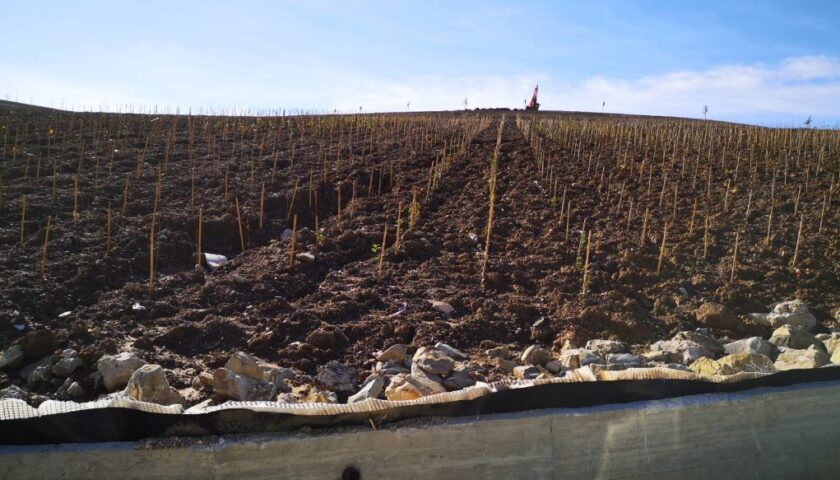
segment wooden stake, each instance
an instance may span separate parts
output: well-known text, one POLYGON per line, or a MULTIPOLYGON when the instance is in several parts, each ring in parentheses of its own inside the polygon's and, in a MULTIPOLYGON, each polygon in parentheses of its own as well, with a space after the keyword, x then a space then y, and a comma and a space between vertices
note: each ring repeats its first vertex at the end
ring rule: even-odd
POLYGON ((293 269, 294 263, 296 242, 297 220, 297 215, 293 216, 292 232, 290 242, 289 267, 290 270, 293 269))
POLYGON ((47 259, 48 243, 51 226, 52 217, 48 216, 46 227, 43 247, 41 260, 40 271, 41 278, 44 279, 46 276, 46 263, 47 259))
POLYGON ((587 236, 586 249, 585 261, 584 268, 583 281, 581 293, 582 295, 587 293, 588 288, 589 276, 588 272, 590 263, 590 258, 591 238, 593 232, 589 231, 587 236))
POLYGON ((156 213, 152 213, 152 220, 150 230, 150 251, 149 260, 150 264, 149 289, 149 295, 153 294, 154 290, 154 278, 155 256, 155 231, 156 213))
POLYGON ((741 232, 736 232, 735 245, 734 244, 732 265, 730 277, 730 283, 734 283, 736 271, 737 265, 737 259, 739 240, 739 233, 741 232))
POLYGON ((238 227, 240 239, 241 248, 241 252, 244 253, 245 251, 244 233, 243 228, 241 213, 238 197, 235 200, 236 214, 237 212, 238 227))
POLYGON ((259 223, 259 228, 262 229, 264 222, 264 208, 265 186, 265 182, 262 182, 260 200, 259 223))
POLYGON ((804 222, 804 212, 801 216, 800 221, 798 232, 797 240, 793 257, 791 263, 791 268, 795 268, 798 258, 798 254, 800 247, 802 235, 803 226, 804 222))
POLYGON ((24 193, 22 196, 21 218, 20 223, 20 244, 22 245, 24 244, 25 228, 25 222, 27 202, 26 196, 24 193))
POLYGON ((198 229, 196 247, 196 265, 200 266, 202 262, 202 240, 203 232, 203 207, 199 207, 198 225, 198 229))
POLYGON ((665 256, 667 237, 669 225, 667 222, 664 226, 663 235, 658 261, 657 269, 656 273, 658 276, 661 272, 662 265, 665 256))
POLYGON ((381 275, 382 273, 384 258, 386 249, 387 233, 388 233, 387 222, 384 228, 383 235, 382 244, 380 248, 380 254, 378 264, 378 274, 381 275))
POLYGON ((112 214, 111 203, 109 202, 107 211, 106 232, 106 253, 110 253, 111 249, 111 234, 112 218, 112 214))

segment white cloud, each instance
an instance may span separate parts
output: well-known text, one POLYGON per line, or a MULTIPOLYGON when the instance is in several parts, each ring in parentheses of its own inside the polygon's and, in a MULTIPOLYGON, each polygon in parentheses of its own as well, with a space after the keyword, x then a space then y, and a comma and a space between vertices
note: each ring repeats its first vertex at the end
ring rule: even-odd
POLYGON ((117 83, 71 81, 42 74, 10 69, 0 73, 0 95, 18 96, 21 101, 68 107, 109 105, 114 111, 117 105, 177 105, 197 111, 199 107, 295 108, 350 111, 403 111, 409 101, 413 110, 461 109, 466 97, 470 107, 502 107, 521 108, 523 99, 529 99, 534 84, 539 83, 543 109, 599 112, 605 99, 607 112, 700 117, 702 105, 709 105, 710 118, 762 123, 798 123, 811 114, 818 125, 840 123, 840 59, 826 56, 802 56, 787 59, 776 65, 723 65, 703 70, 676 71, 630 79, 595 76, 575 82, 539 72, 528 72, 515 76, 472 76, 448 77, 439 75, 387 78, 335 72, 328 74, 247 76, 216 74, 208 70, 185 71, 181 82, 169 83, 154 77, 142 77, 117 83))

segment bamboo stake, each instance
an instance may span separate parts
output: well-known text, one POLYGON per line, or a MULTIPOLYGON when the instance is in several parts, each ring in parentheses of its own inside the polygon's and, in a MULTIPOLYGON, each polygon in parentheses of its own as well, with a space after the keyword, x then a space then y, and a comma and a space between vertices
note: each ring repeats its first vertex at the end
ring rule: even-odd
POLYGON ((704 219, 704 244, 703 259, 707 258, 710 238, 710 234, 711 220, 707 214, 704 219))
POLYGON ((730 283, 733 283, 735 279, 737 264, 737 258, 739 242, 739 233, 741 232, 736 232, 735 245, 734 244, 732 265, 730 277, 730 283))
POLYGON ((386 222, 384 229, 382 243, 380 250, 380 254, 378 262, 378 274, 381 275, 382 273, 384 259, 386 248, 387 235, 388 231, 387 224, 386 222))
POLYGON ((796 265, 798 259, 798 255, 800 247, 801 240, 804 221, 804 212, 801 216, 800 221, 798 232, 797 240, 793 257, 791 262, 791 266, 793 269, 796 265))
POLYGON ((245 251, 245 247, 244 234, 242 220, 240 207, 238 197, 236 197, 235 200, 236 213, 237 213, 238 226, 241 248, 241 252, 244 253, 245 251))
POLYGON ((398 205, 397 219, 396 226, 396 232, 394 244, 394 247, 398 249, 401 235, 401 220, 402 204, 401 200, 398 205))
POLYGON ((153 294, 154 290, 155 249, 155 231, 156 213, 152 213, 152 220, 150 230, 150 252, 149 259, 150 263, 149 290, 149 295, 153 294))
POLYGON ((259 222, 259 228, 262 229, 264 221, 264 209, 265 187, 265 182, 262 182, 260 199, 259 222))
POLYGON ((662 243, 661 244, 656 273, 658 275, 660 275, 663 262, 665 256, 667 237, 669 227, 669 223, 665 223, 663 233, 662 243))
POLYGON ((591 245, 591 238, 593 232, 589 231, 587 236, 585 261, 584 268, 583 281, 581 293, 583 295, 587 294, 589 279, 590 251, 591 245))
POLYGON ((52 220, 52 216, 48 216, 46 228, 42 253, 40 269, 40 274, 43 280, 46 276, 46 263, 47 259, 48 243, 52 220))
POLYGON ((202 258, 203 224, 203 207, 199 207, 198 226, 198 230, 196 246, 196 265, 200 266, 202 262, 202 258))
POLYGON ((689 236, 693 235, 695 223, 695 219, 697 207, 697 198, 695 197, 693 204, 689 228, 689 233, 688 231, 689 236))
POLYGON ((822 206, 819 224, 818 233, 819 234, 821 234, 823 230, 823 225, 826 209, 828 202, 828 193, 826 193, 824 197, 824 201, 822 206))
POLYGON ((293 215, 293 220, 292 231, 290 243, 289 264, 289 270, 293 269, 294 263, 296 242, 297 226, 297 215, 293 215))
POLYGON ((111 204, 109 200, 107 212, 106 231, 106 253, 110 253, 111 249, 111 237, 112 217, 112 213, 111 204))
POLYGON ((648 222, 650 210, 650 207, 646 207, 643 223, 642 229, 639 242, 639 246, 640 250, 644 246, 647 232, 648 222))
MULTIPOLYGON (((296 178, 293 190, 293 195, 287 209, 287 222, 291 220, 291 217, 296 198, 297 192, 298 190, 299 178, 296 178)), ((316 209, 317 207, 317 196, 316 198, 316 209)))
POLYGON ((22 196, 21 218, 20 223, 20 244, 22 245, 24 244, 25 226, 25 222, 27 202, 26 196, 24 193, 22 196))

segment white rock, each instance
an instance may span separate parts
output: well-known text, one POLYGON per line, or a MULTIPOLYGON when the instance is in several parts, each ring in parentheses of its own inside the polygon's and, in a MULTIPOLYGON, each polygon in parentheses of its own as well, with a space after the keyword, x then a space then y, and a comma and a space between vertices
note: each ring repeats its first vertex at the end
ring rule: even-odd
POLYGON ((523 364, 538 365, 543 365, 552 359, 551 351, 538 345, 531 345, 521 355, 520 359, 523 364))
POLYGON ((389 347, 376 356, 376 360, 380 362, 394 361, 395 362, 402 362, 405 357, 408 347, 407 345, 403 344, 396 344, 389 347))
POLYGON ((788 349, 782 352, 777 358, 775 364, 775 368, 780 371, 784 370, 801 369, 810 369, 820 367, 830 363, 830 358, 827 353, 821 350, 813 348, 809 348, 805 350, 788 349))
POLYGON ((163 368, 159 365, 146 364, 135 370, 128 382, 125 392, 127 396, 139 401, 167 405, 177 404, 186 405, 187 403, 186 399, 182 396, 173 388, 169 385, 163 368))
POLYGON ((650 350, 666 352, 670 354, 670 363, 680 363, 689 365, 701 357, 714 358, 712 353, 705 347, 695 342, 688 340, 669 340, 656 342, 652 345, 650 350))
POLYGON ((134 371, 142 366, 146 363, 135 354, 130 352, 123 352, 116 355, 105 355, 101 357, 97 363, 97 369, 101 373, 104 386, 107 391, 111 392, 123 388, 127 383, 134 371))
POLYGON ((744 353, 759 354, 770 357, 773 350, 773 345, 766 340, 760 337, 751 337, 724 344, 724 350, 726 354, 744 353))
POLYGON ((448 303, 436 300, 428 300, 433 308, 439 311, 447 316, 451 316, 454 312, 454 308, 448 303))
POLYGON ((373 378, 365 384, 362 387, 357 393, 349 397, 347 403, 354 403, 366 400, 372 398, 374 399, 379 397, 384 391, 384 379, 378 376, 373 378))
POLYGON ((623 342, 611 340, 595 339, 587 342, 585 348, 589 350, 597 351, 600 355, 605 356, 608 354, 622 353, 626 352, 627 347, 623 342))
POLYGON ((778 328, 784 325, 800 326, 810 331, 816 326, 816 317, 810 313, 809 309, 806 303, 798 299, 795 300, 782 302, 774 306, 773 310, 767 315, 767 321, 772 328, 778 328))
POLYGON ((441 351, 451 358, 458 360, 464 360, 468 359, 468 355, 457 349, 445 343, 439 342, 435 344, 435 349, 441 351))
POLYGON ((259 380, 240 374, 235 373, 227 368, 218 368, 213 375, 213 388, 215 393, 225 398, 241 401, 271 400, 276 392, 276 387, 270 383, 259 380))
POLYGON ((443 352, 436 349, 420 348, 415 354, 412 360, 412 371, 415 367, 429 374, 445 376, 454 368, 455 361, 443 352))
POLYGON ((402 374, 393 376, 385 392, 386 398, 391 401, 395 401, 414 400, 426 396, 446 392, 445 387, 441 384, 428 376, 411 374, 402 374))

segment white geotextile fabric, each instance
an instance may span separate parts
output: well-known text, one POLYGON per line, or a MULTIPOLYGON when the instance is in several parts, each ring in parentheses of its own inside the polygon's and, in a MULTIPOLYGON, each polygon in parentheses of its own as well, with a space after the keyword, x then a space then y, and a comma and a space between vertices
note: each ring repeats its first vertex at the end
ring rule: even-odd
POLYGON ((691 372, 666 368, 630 368, 625 370, 611 371, 602 370, 595 373, 588 366, 569 372, 563 377, 530 380, 508 380, 488 384, 479 382, 475 386, 456 391, 437 394, 406 401, 393 401, 372 399, 350 404, 303 403, 299 404, 259 401, 246 402, 232 401, 216 406, 204 407, 199 405, 185 410, 179 405, 166 406, 134 400, 127 397, 106 398, 84 403, 49 400, 44 402, 37 408, 29 406, 25 401, 16 399, 0 400, 0 420, 23 419, 92 409, 113 408, 123 408, 163 414, 200 414, 233 409, 246 409, 258 412, 283 413, 310 416, 356 413, 372 413, 398 407, 438 404, 472 400, 493 392, 547 384, 601 381, 668 379, 673 380, 698 380, 716 383, 733 383, 769 375, 758 373, 739 373, 732 375, 701 376, 691 372))

